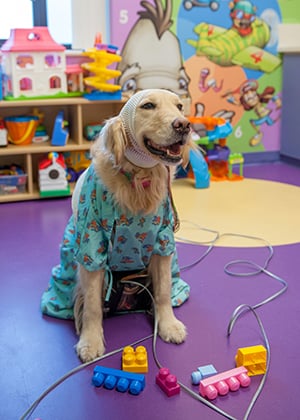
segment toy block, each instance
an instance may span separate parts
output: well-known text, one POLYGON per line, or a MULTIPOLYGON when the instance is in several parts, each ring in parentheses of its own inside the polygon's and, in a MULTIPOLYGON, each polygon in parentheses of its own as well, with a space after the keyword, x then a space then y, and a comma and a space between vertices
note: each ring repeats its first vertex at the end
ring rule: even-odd
POLYGON ((168 368, 161 368, 158 373, 156 377, 156 384, 166 393, 168 397, 173 396, 180 393, 180 387, 178 383, 177 384, 177 379, 175 375, 171 374, 168 368))
POLYGON ((115 389, 120 392, 125 392, 127 391, 131 394, 135 395, 139 395, 143 390, 145 386, 145 375, 128 372, 123 372, 125 371, 99 366, 94 367, 94 374, 92 380, 93 385, 97 387, 103 386, 105 388, 109 390, 115 389))
POLYGON ((134 351, 134 348, 130 346, 126 346, 123 350, 122 359, 122 369, 125 371, 139 373, 148 373, 148 360, 146 348, 143 346, 138 346, 134 351))
POLYGON ((248 370, 248 375, 251 376, 263 374, 266 372, 267 358, 267 351, 265 347, 261 345, 252 346, 238 349, 235 357, 236 367, 243 366, 248 370))
POLYGON ((210 377, 200 381, 199 392, 201 396, 206 397, 211 400, 215 399, 219 395, 227 395, 229 391, 237 391, 241 386, 246 387, 250 385, 251 380, 245 367, 242 366, 237 368, 227 371, 221 373, 210 377))
POLYGON ((192 372, 191 376, 191 380, 193 385, 199 385, 201 380, 214 375, 217 374, 217 370, 215 368, 212 364, 209 365, 201 366, 197 368, 197 371, 192 372))

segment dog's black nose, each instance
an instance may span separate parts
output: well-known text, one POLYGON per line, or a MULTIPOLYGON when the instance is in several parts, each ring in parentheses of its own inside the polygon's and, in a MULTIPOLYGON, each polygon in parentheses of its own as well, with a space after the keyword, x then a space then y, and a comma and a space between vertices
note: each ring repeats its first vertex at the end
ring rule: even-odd
POLYGON ((172 126, 176 132, 177 132, 180 134, 188 134, 190 130, 190 122, 185 118, 177 118, 173 121, 172 126))

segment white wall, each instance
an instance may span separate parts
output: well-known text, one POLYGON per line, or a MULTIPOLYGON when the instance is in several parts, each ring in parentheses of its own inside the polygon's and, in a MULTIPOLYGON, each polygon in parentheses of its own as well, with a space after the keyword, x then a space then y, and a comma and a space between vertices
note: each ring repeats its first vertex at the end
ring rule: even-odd
POLYGON ((100 32, 102 35, 103 42, 107 42, 108 20, 107 18, 108 14, 106 11, 106 0, 72 0, 72 23, 73 39, 72 43, 73 49, 83 49, 92 48, 94 44, 95 35, 100 32))

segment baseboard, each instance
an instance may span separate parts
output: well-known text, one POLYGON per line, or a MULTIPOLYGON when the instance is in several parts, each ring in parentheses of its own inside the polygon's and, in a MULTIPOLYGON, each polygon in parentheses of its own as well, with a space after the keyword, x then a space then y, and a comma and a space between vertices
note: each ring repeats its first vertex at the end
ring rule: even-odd
POLYGON ((297 166, 299 167, 300 165, 300 159, 295 158, 283 155, 280 155, 280 160, 284 162, 292 165, 297 166))
POLYGON ((243 154, 244 158, 244 163, 246 164, 263 163, 274 162, 279 161, 281 157, 279 151, 269 151, 265 152, 259 152, 245 153, 243 154))

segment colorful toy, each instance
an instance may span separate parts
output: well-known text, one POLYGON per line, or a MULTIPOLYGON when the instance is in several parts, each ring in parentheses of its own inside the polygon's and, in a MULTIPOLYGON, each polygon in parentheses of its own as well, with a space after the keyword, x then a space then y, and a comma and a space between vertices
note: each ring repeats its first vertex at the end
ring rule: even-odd
POLYGON ((210 174, 209 172, 207 163, 204 158, 202 154, 191 149, 190 152, 190 162, 195 180, 195 187, 198 188, 208 188, 210 183, 210 174))
POLYGON ((86 86, 92 89, 92 92, 84 95, 88 100, 111 99, 121 99, 121 86, 111 83, 107 83, 108 81, 121 75, 121 71, 114 69, 108 67, 115 63, 120 62, 122 58, 117 53, 117 47, 107 45, 101 43, 101 39, 98 34, 95 41, 95 47, 84 52, 83 55, 95 61, 82 64, 82 68, 93 74, 83 79, 86 86))
POLYGON ((215 375, 205 379, 200 382, 199 391, 200 395, 209 399, 212 400, 216 398, 218 394, 221 395, 227 395, 229 391, 236 391, 241 387, 249 387, 251 380, 248 374, 247 370, 244 366, 240 366, 240 367, 215 375))
POLYGON ((240 153, 232 153, 229 155, 228 162, 228 177, 230 180, 233 176, 232 168, 234 164, 239 164, 239 175, 242 180, 243 176, 243 168, 244 158, 242 154, 240 153))
POLYGON ((134 351, 134 348, 130 346, 126 346, 123 351, 122 358, 122 369, 125 371, 139 373, 148 373, 148 362, 147 351, 144 346, 138 346, 134 351))
POLYGON ((193 116, 188 118, 192 125, 193 135, 193 139, 201 148, 204 152, 210 175, 210 179, 215 181, 226 180, 234 181, 243 179, 242 170, 243 156, 240 154, 231 154, 229 149, 226 145, 226 139, 232 131, 231 123, 220 117, 208 116, 197 117, 193 116), (232 166, 236 163, 240 163, 240 175, 233 173, 232 166))
POLYGON ((72 96, 80 96, 82 93, 84 89, 83 82, 83 70, 80 64, 76 63, 68 63, 68 59, 67 62, 66 73, 68 94, 72 96))
POLYGON ((64 116, 62 111, 57 114, 54 124, 53 133, 52 131, 51 145, 54 146, 62 146, 66 145, 69 136, 69 132, 67 128, 68 123, 64 120, 64 116))
POLYGON ((217 370, 215 368, 212 364, 209 365, 201 366, 197 368, 197 371, 192 372, 191 376, 191 380, 193 385, 199 385, 201 380, 214 375, 217 374, 217 370))
POLYGON ((67 93, 66 77, 65 72, 66 68, 65 47, 55 42, 52 38, 46 26, 26 29, 12 29, 9 38, 3 45, 1 49, 2 53, 2 68, 4 76, 3 82, 4 94, 4 99, 19 99, 58 95, 62 93, 67 93))
POLYGON ((161 368, 158 373, 156 377, 156 384, 166 393, 168 397, 173 396, 180 393, 180 386, 177 382, 177 379, 175 375, 170 374, 170 372, 168 368, 161 368))
POLYGON ((145 387, 145 376, 142 374, 120 371, 120 370, 99 366, 94 367, 94 374, 92 380, 93 386, 99 387, 103 385, 103 387, 109 390, 115 389, 120 392, 125 392, 127 391, 133 395, 139 395, 145 387))
POLYGON ((55 152, 50 152, 48 156, 39 163, 39 183, 40 193, 41 197, 48 197, 63 196, 70 195, 70 188, 68 184, 66 167, 63 155, 55 152))
POLYGON ((19 116, 9 116, 4 118, 5 124, 8 131, 8 141, 16 145, 27 145, 31 143, 33 139, 37 125, 38 125, 39 119, 37 116, 31 115, 21 115, 19 116))
POLYGON ((91 160, 90 151, 88 150, 84 150, 86 151, 78 151, 64 152, 64 156, 67 167, 68 181, 71 182, 75 182, 82 173, 90 166, 91 160))
POLYGON ((260 375, 266 373, 267 355, 267 351, 265 347, 261 345, 255 345, 257 346, 246 347, 238 349, 235 357, 236 367, 243 366, 247 369, 249 376, 260 375))

